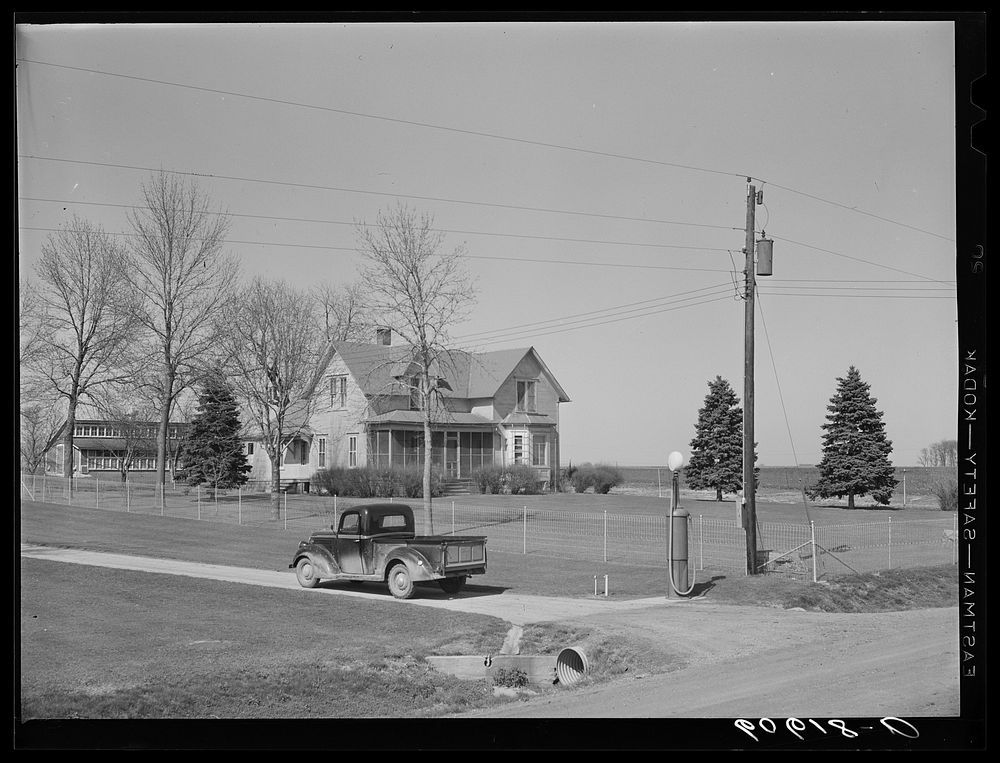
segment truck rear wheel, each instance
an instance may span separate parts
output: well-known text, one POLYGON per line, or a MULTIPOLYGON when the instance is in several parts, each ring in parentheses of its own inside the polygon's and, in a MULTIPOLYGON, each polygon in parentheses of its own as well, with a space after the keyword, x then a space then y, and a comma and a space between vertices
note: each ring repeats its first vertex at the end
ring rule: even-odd
POLYGON ((467 579, 465 576, 442 578, 438 582, 443 591, 450 594, 458 593, 463 587, 467 579))
POLYGON ((308 557, 304 557, 297 562, 296 569, 296 576, 300 585, 305 588, 315 588, 320 579, 316 573, 316 569, 308 557))
POLYGON ((405 563, 399 563, 391 568, 388 575, 388 582, 390 590, 393 596, 400 599, 408 599, 412 597, 415 588, 411 575, 405 563))

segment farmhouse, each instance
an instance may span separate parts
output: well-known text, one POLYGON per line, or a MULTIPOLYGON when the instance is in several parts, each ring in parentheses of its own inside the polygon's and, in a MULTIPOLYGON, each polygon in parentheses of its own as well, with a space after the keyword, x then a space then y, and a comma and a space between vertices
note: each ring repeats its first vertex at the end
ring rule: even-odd
MULTIPOLYGON (((442 356, 433 370, 441 396, 432 409, 431 465, 447 480, 464 480, 484 466, 522 464, 536 468, 539 480, 552 490, 559 467, 559 406, 570 398, 533 347, 482 353, 451 351, 442 356)), ((281 467, 282 483, 308 482, 315 470, 327 467, 420 467, 423 462, 423 418, 413 386, 418 372, 412 346, 392 343, 391 332, 381 329, 376 343, 334 342, 327 348, 311 390, 309 412, 284 452, 281 467)), ((271 465, 259 442, 245 442, 252 480, 270 480, 271 465)))

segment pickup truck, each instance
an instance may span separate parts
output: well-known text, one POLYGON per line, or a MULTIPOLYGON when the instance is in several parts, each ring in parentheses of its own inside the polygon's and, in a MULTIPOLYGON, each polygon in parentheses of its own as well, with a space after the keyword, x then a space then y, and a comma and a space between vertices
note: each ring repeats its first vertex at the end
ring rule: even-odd
POLYGON ((337 525, 312 533, 309 539, 300 542, 289 567, 295 570, 299 585, 313 589, 321 580, 385 582, 396 599, 412 598, 417 583, 436 581, 446 593, 458 593, 469 576, 485 574, 487 563, 486 536, 415 536, 413 508, 400 502, 360 506, 344 510, 337 525))

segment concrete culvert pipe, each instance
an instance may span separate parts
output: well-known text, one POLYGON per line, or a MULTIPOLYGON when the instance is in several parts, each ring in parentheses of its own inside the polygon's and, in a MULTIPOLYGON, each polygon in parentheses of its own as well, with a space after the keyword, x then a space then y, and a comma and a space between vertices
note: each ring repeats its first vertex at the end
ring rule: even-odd
POLYGON ((585 652, 578 647, 568 647, 561 650, 556 660, 556 674, 560 685, 570 686, 581 680, 590 667, 585 652))

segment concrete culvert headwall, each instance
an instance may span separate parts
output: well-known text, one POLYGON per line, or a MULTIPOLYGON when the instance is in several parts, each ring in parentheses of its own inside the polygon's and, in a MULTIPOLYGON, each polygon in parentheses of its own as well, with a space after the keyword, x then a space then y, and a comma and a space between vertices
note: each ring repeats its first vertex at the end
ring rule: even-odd
POLYGON ((556 674, 560 685, 570 686, 580 681, 589 669, 589 663, 585 652, 578 647, 568 647, 561 650, 557 657, 556 664, 556 674))

